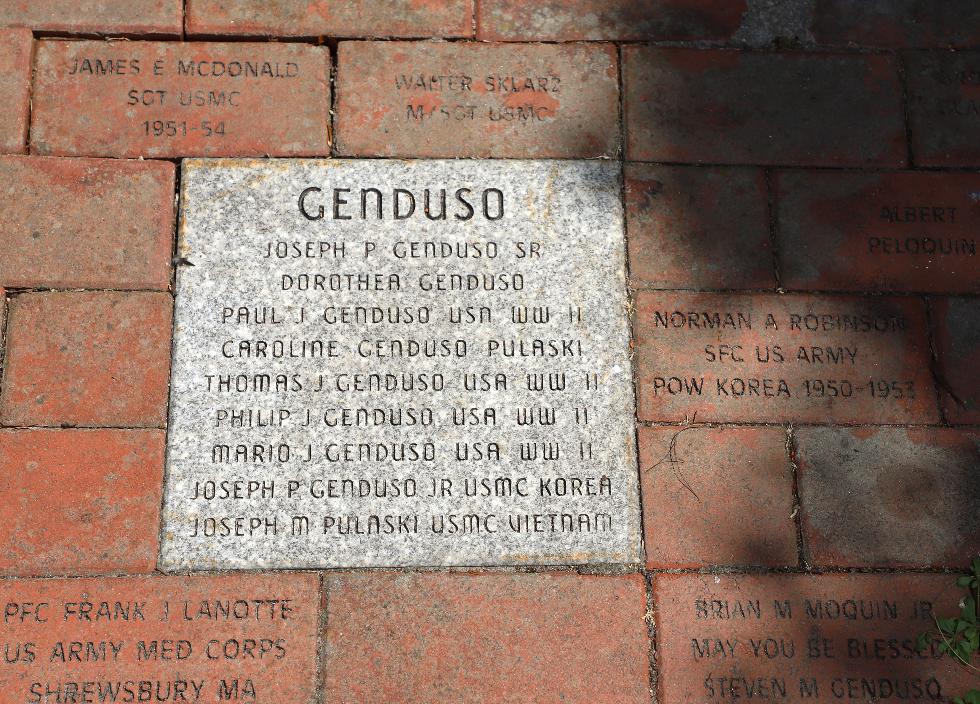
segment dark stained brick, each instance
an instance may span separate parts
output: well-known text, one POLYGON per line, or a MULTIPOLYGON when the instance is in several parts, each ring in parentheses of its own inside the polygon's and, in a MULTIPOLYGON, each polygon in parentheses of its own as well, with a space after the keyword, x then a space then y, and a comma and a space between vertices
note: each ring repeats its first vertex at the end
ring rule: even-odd
POLYGON ((631 282, 634 286, 656 288, 754 289, 773 288, 775 284, 774 264, 771 256, 766 186, 763 170, 747 168, 715 168, 628 164, 625 171, 627 226, 631 282))
POLYGON ((877 55, 799 54, 630 46, 623 49, 628 159, 648 161, 775 165, 868 166, 902 166, 906 158, 905 131, 897 65, 893 57, 877 55))
POLYGON ((912 138, 912 158, 917 166, 980 167, 980 52, 928 52, 921 51, 904 54, 909 96, 912 138))
POLYGON ((812 30, 816 41, 821 44, 837 45, 854 44, 862 46, 898 48, 915 47, 943 47, 947 46, 968 47, 980 44, 980 5, 974 0, 858 0, 816 0, 812 30))
POLYGON ((810 290, 875 291, 980 292, 980 271, 977 254, 980 225, 980 174, 905 172, 870 173, 812 172, 780 172, 775 180, 778 220, 777 237, 782 285, 789 289, 810 290))
POLYGON ((945 567, 966 566, 970 555, 980 553, 980 435, 941 428, 801 428, 794 432, 805 540, 811 565, 857 567, 945 567))
POLYGON ((747 6, 746 0, 632 0, 481 0, 478 4, 477 29, 478 39, 497 41, 649 40, 656 39, 691 40, 729 39, 739 27, 747 6))
POLYGON ((947 420, 952 423, 963 424, 980 424, 980 332, 980 300, 972 298, 935 299, 930 303, 938 356, 938 370, 941 400, 947 420))

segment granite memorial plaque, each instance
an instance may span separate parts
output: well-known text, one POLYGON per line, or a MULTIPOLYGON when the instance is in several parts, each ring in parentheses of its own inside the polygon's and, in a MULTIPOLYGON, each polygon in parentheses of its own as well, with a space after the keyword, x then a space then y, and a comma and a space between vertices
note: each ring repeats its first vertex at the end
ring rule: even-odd
POLYGON ((184 161, 162 559, 168 569, 446 565, 626 563, 640 560, 640 531, 619 167, 596 161, 189 160, 184 161))

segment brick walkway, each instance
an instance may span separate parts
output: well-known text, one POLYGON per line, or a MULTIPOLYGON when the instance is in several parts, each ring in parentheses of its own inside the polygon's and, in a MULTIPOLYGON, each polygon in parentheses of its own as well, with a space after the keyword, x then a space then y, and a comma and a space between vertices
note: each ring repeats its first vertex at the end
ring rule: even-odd
POLYGON ((202 701, 319 702, 499 702, 948 701, 980 680, 934 650, 919 655, 911 643, 940 616, 956 612, 955 576, 980 552, 980 6, 976 1, 724 0, 347 0, 3 0, 0 7, 0 570, 4 662, 0 664, 0 702, 202 701), (465 569, 346 570, 169 574, 158 568, 166 437, 181 162, 186 157, 611 158, 622 165, 645 559, 637 564, 465 569))

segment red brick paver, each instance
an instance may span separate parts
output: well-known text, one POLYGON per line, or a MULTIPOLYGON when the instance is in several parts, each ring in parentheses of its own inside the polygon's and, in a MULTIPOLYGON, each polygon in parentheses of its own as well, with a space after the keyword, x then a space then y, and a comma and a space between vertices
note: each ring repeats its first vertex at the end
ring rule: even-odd
POLYGON ((952 423, 980 424, 980 322, 980 300, 968 298, 950 298, 946 299, 936 299, 931 303, 933 324, 939 362, 938 369, 941 401, 947 420, 952 423))
POLYGON ((164 435, 157 430, 4 430, 0 432, 0 517, 0 574, 9 575, 88 574, 114 572, 152 572, 156 565, 159 511, 163 476, 164 435))
POLYGON ((728 0, 721 2, 709 0, 560 0, 482 0, 478 4, 477 28, 479 39, 523 41, 620 40, 667 39, 679 40, 729 39, 739 27, 747 6, 746 0, 728 0))
POLYGON ((953 46, 968 47, 980 44, 980 6, 973 0, 943 0, 936 2, 917 0, 875 0, 871 2, 848 0, 816 0, 814 13, 813 34, 818 43, 836 45, 850 44, 875 47, 936 47, 953 46))
MULTIPOLYGON (((615 703, 951 701, 978 682, 935 649, 915 653, 915 636, 957 612, 956 574, 980 549, 980 131, 980 5, 970 0, 0 0, 0 600, 3 625, 0 704, 112 701, 264 702, 268 704, 615 703), (167 577, 158 571, 172 327, 173 241, 182 158, 217 157, 616 159, 621 166, 630 298, 602 304, 629 313, 638 423, 636 470, 643 501, 644 561, 592 569, 348 570, 270 573, 254 561, 246 573, 167 577)), ((218 478, 243 482, 284 428, 264 426, 276 399, 238 397, 228 408, 249 416, 237 447, 256 451, 218 478)), ((228 521, 262 520, 226 481, 213 489, 228 521)), ((297 252, 320 235, 279 232, 297 252)), ((521 332, 547 345, 560 327, 521 332)), ((555 359, 555 371, 575 372, 580 363, 555 359)), ((263 312, 274 300, 241 301, 263 312)))
POLYGON ((20 26, 50 32, 62 32, 87 35, 106 35, 121 34, 126 35, 179 36, 182 28, 182 0, 5 0, 0 6, 0 26, 7 25, 20 26))
POLYGON ((350 156, 483 157, 518 157, 525 158, 610 156, 618 152, 618 74, 615 48, 603 45, 529 45, 518 51, 506 44, 372 42, 342 42, 339 47, 337 142, 339 153, 350 156))
POLYGON ((659 427, 639 429, 640 472, 644 506, 645 541, 648 568, 698 567, 712 565, 792 566, 797 564, 796 528, 793 519, 793 481, 786 449, 786 435, 784 429, 772 427, 710 428, 696 427, 680 428, 659 427))
POLYGON ((629 164, 625 170, 627 230, 630 264, 630 279, 634 286, 657 288, 758 289, 775 287, 775 278, 770 243, 766 183, 762 170, 749 168, 714 168, 629 164))
POLYGON ((675 293, 642 293, 637 296, 634 323, 639 418, 652 421, 729 421, 869 422, 931 422, 937 420, 936 398, 928 363, 929 356, 924 304, 915 299, 675 293))
POLYGON ((6 362, 0 409, 0 420, 4 425, 161 426, 165 423, 170 353, 172 298, 166 293, 128 293, 106 292, 65 293, 27 293, 14 298, 10 305, 6 362))
POLYGON ((904 165, 906 156, 905 133, 897 63, 889 56, 872 55, 810 54, 769 53, 634 46, 623 48, 628 159, 650 161, 839 166, 904 165))
POLYGON ((963 694, 976 683, 974 676, 933 647, 921 656, 914 650, 917 634, 934 630, 933 612, 941 617, 956 614, 961 591, 955 587, 955 577, 948 575, 836 575, 816 576, 788 575, 661 575, 654 578, 654 600, 657 629, 659 704, 682 704, 753 699, 798 702, 876 701, 903 700, 940 701, 963 694))
POLYGON ((36 83, 33 98, 32 151, 40 154, 131 157, 216 156, 308 156, 329 154, 330 57, 327 48, 302 44, 55 41, 41 41, 38 46, 36 83))
POLYGON ((0 231, 0 244, 5 254, 0 260, 0 283, 16 287, 165 288, 169 287, 174 217, 174 165, 164 162, 28 157, 0 157, 0 187, 5 205, 5 221, 0 231))
POLYGON ((386 572, 330 575, 326 578, 327 618, 324 672, 326 677, 325 702, 369 704, 448 701, 510 703, 533 701, 648 703, 648 644, 644 620, 645 592, 642 576, 604 577, 567 574, 399 574, 386 572))
POLYGON ((56 580, 6 580, 0 583, 0 598, 5 605, 2 628, 8 643, 8 661, 0 674, 0 702, 113 702, 140 702, 157 701, 214 703, 222 701, 246 701, 307 704, 315 703, 316 653, 319 596, 317 576, 304 574, 145 577, 56 580))
POLYGON ((0 30, 0 153, 22 153, 26 151, 26 146, 30 109, 30 90, 33 41, 31 32, 26 29, 0 30))
POLYGON ((333 37, 472 37, 473 0, 345 0, 341 2, 334 0, 187 0, 187 30, 192 35, 254 35, 287 37, 327 35, 333 37))
POLYGON ((980 79, 980 52, 923 52, 909 52, 905 57, 912 139, 912 156, 918 166, 980 167, 980 79))
POLYGON ((789 289, 810 290, 980 292, 980 268, 977 247, 980 236, 980 175, 902 172, 877 173, 801 172, 781 172, 777 178, 778 225, 777 236, 782 284, 789 289))
POLYGON ((971 554, 980 553, 980 435, 944 429, 910 428, 801 428, 795 434, 805 540, 811 565, 825 566, 925 567, 966 565, 971 554))

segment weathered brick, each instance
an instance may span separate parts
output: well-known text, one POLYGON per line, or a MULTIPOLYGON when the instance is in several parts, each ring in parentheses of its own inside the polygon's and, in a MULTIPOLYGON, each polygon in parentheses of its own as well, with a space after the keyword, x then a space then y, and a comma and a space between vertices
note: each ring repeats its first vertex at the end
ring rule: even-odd
POLYGON ((0 229, 0 242, 5 254, 0 260, 0 283, 18 287, 97 288, 146 288, 165 289, 169 286, 173 228, 175 167, 167 162, 78 159, 16 156, 0 158, 0 187, 5 205, 5 220, 0 229))
POLYGON ((473 0, 355 0, 187 0, 187 28, 190 35, 307 36, 327 35, 333 37, 357 38, 390 37, 415 38, 442 37, 473 37, 473 0))
POLYGON ((938 380, 944 413, 949 422, 960 424, 980 424, 980 375, 977 371, 980 367, 980 300, 967 298, 934 299, 931 303, 933 323, 938 356, 938 380))
POLYGON ((519 157, 526 158, 611 156, 617 153, 619 138, 617 115, 618 86, 616 50, 612 46, 579 44, 514 46, 505 44, 372 42, 341 42, 339 49, 337 143, 340 154, 358 156, 477 157, 519 157))
POLYGON ((639 429, 641 484, 644 501, 644 526, 648 568, 675 568, 728 565, 792 566, 797 564, 796 528, 793 519, 793 478, 785 448, 786 436, 783 429, 775 427, 708 428, 704 427, 659 427, 639 429))
POLYGON ((628 159, 649 161, 839 166, 904 165, 906 156, 905 131, 897 65, 893 57, 876 55, 797 54, 632 46, 624 48, 625 109, 628 159))
POLYGON ((23 294, 11 300, 8 326, 7 361, 0 405, 0 420, 4 425, 31 426, 73 425, 82 426, 161 426, 165 423, 170 351, 172 300, 168 294, 147 292, 51 292, 23 294))
POLYGON ((949 697, 962 695, 975 684, 975 675, 957 664, 951 656, 940 654, 934 642, 921 657, 914 648, 917 635, 935 630, 934 613, 942 616, 959 614, 958 601, 962 592, 951 575, 663 575, 654 577, 654 600, 658 658, 658 703, 665 704, 756 699, 762 700, 827 702, 852 701, 949 701, 949 697))
POLYGON ((767 193, 764 173, 759 169, 693 167, 628 164, 625 173, 630 280, 634 286, 657 288, 691 288, 758 289, 775 287, 774 265, 770 250, 767 193))
POLYGON ((330 59, 327 48, 303 44, 58 41, 39 41, 30 146, 34 153, 78 156, 149 157, 205 156, 308 156, 329 154, 330 59), (98 73, 107 66, 113 67, 110 75, 98 73))
POLYGON ((739 27, 747 6, 746 0, 715 2, 710 0, 570 0, 482 0, 478 5, 477 27, 478 39, 512 41, 554 40, 559 41, 584 40, 651 40, 660 39, 683 40, 717 40, 730 38, 739 27))
POLYGON ((976 167, 980 165, 980 52, 912 52, 905 56, 910 108, 912 158, 916 165, 929 166, 976 167))
POLYGON ((93 574, 115 572, 153 572, 156 563, 164 440, 161 430, 5 430, 0 431, 0 464, 5 472, 0 489, 0 575, 93 574))
POLYGON ((638 294, 634 319, 639 418, 652 421, 680 421, 693 418, 698 421, 899 423, 936 421, 939 416, 929 366, 929 355, 924 303, 914 298, 869 298, 790 295, 759 295, 645 292, 638 294))
POLYGON ((22 153, 26 151, 26 146, 30 113, 30 92, 33 39, 31 32, 26 29, 0 29, 0 153, 22 153))
POLYGON ((977 264, 977 234, 980 230, 980 176, 973 174, 906 172, 873 173, 787 172, 777 174, 778 247, 782 284, 788 289, 869 291, 980 292, 980 268, 977 264))
POLYGON ((812 30, 815 40, 821 44, 856 44, 862 46, 899 48, 908 47, 940 47, 951 46, 968 47, 980 44, 980 6, 973 0, 944 0, 937 2, 918 0, 876 0, 872 2, 855 2, 851 0, 816 0, 812 30))
POLYGON ((452 701, 483 702, 549 701, 603 703, 648 702, 648 642, 644 620, 645 590, 641 575, 607 577, 566 574, 402 574, 379 572, 331 575, 326 578, 327 604, 325 659, 325 702, 383 703, 452 701))
POLYGON ((51 32, 61 32, 86 35, 136 34, 163 37, 179 37, 182 30, 182 0, 6 0, 0 7, 0 26, 9 25, 51 32))
POLYGON ((805 540, 810 564, 818 566, 928 567, 966 565, 970 555, 980 553, 980 435, 935 428, 863 428, 800 428, 795 435, 805 540))
POLYGON ((314 574, 284 574, 171 577, 164 576, 37 580, 5 580, 0 583, 0 597, 5 605, 3 625, 9 659, 0 674, 3 702, 195 702, 246 701, 311 704, 316 700, 316 660, 319 605, 318 579, 314 574))

